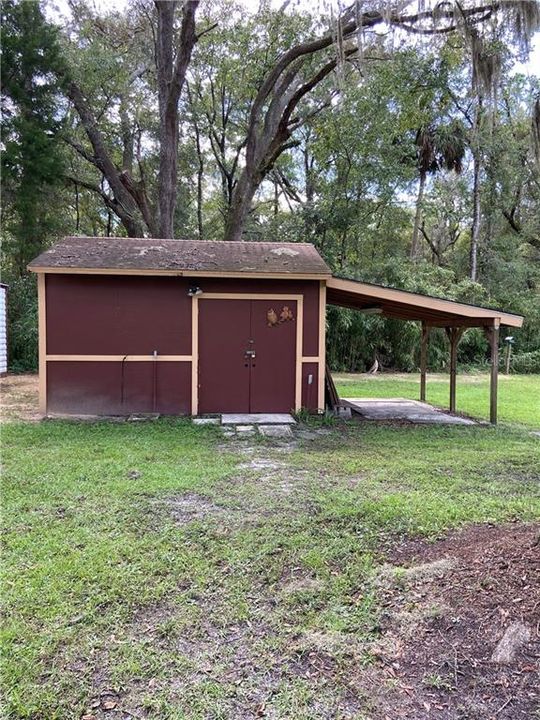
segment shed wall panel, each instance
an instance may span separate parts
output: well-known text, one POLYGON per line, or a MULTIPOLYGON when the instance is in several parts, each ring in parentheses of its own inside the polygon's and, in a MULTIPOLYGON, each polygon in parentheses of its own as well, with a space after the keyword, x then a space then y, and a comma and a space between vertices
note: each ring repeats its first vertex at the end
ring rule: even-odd
POLYGON ((47 374, 48 413, 98 415, 127 415, 133 413, 147 413, 156 412, 168 415, 190 414, 191 382, 190 363, 181 362, 156 363, 152 362, 98 362, 57 361, 48 363, 47 374))
POLYGON ((152 277, 70 275, 59 275, 49 274, 46 281, 47 293, 47 353, 52 354, 90 354, 151 355, 155 349, 160 354, 191 354, 191 301, 187 294, 188 283, 185 279, 152 277))

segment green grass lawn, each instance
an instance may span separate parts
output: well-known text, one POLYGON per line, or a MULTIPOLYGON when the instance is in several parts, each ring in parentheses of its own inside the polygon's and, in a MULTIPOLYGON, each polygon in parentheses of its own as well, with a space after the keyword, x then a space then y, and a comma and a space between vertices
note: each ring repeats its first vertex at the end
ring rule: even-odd
MULTIPOLYGON (((3 517, 4 521, 2 667, 4 717, 52 720, 91 717, 146 717, 172 720, 269 716, 281 720, 345 717, 344 706, 357 718, 373 718, 370 700, 350 685, 370 659, 369 644, 377 632, 378 611, 370 580, 386 546, 403 535, 434 536, 463 523, 540 519, 540 455, 538 439, 520 428, 385 426, 351 423, 322 428, 312 420, 315 438, 302 440, 288 450, 253 440, 224 444, 218 428, 192 426, 188 421, 163 421, 141 424, 44 422, 3 426, 3 517), (114 693, 115 712, 93 709, 105 692, 114 693), (322 670, 320 658, 332 658, 322 670)), ((401 381, 385 386, 379 381, 354 384, 354 393, 374 386, 405 394, 401 381)))
MULTIPOLYGON (((499 375, 498 418, 501 423, 517 423, 540 429, 540 375, 499 375)), ((333 377, 338 391, 341 397, 398 397, 419 399, 419 374, 378 374, 374 376, 356 374, 334 373, 333 377)), ((489 375, 483 374, 458 374, 456 397, 457 411, 479 418, 489 419, 489 375)), ((448 408, 449 396, 449 382, 448 375, 432 374, 427 377, 427 403, 444 408, 448 408)))

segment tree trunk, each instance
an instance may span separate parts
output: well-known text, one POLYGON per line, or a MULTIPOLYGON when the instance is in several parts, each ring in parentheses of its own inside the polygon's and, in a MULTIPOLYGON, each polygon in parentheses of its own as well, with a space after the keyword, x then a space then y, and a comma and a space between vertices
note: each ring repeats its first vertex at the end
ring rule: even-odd
POLYGON ((158 178, 159 210, 158 235, 163 238, 172 238, 174 234, 174 218, 177 196, 178 119, 178 104, 186 73, 197 38, 195 31, 195 13, 200 0, 187 0, 184 4, 179 48, 175 60, 173 51, 174 31, 174 16, 177 4, 176 0, 154 0, 158 18, 158 29, 156 41, 156 60, 158 83, 158 95, 160 119, 160 149, 158 178))
POLYGON ((414 221, 412 239, 410 253, 410 259, 414 261, 418 260, 420 255, 420 229, 422 213, 422 206, 425 188, 427 174, 425 172, 421 172, 416 204, 415 218, 414 221))
POLYGON ((224 240, 229 241, 237 241, 242 240, 243 229, 251 208, 251 202, 260 183, 257 179, 252 176, 244 169, 234 190, 231 204, 227 216, 225 228, 224 240))
POLYGON ((478 249, 480 230, 481 217, 480 196, 480 181, 481 163, 479 151, 477 148, 473 153, 473 214, 471 232, 470 259, 470 279, 476 282, 478 274, 478 249))
POLYGON ((102 136, 98 128, 96 119, 80 89, 74 82, 68 84, 67 92, 78 113, 94 152, 93 164, 101 171, 107 182, 114 197, 114 210, 124 226, 129 236, 134 237, 144 236, 145 228, 137 202, 127 189, 122 181, 121 175, 111 158, 102 136))
POLYGON ((478 276, 478 250, 480 234, 481 218, 481 196, 480 198, 481 186, 482 157, 480 143, 480 134, 483 112, 483 95, 479 94, 477 102, 472 133, 472 140, 471 144, 473 160, 473 207, 471 233, 470 258, 469 276, 471 280, 476 281, 478 276))

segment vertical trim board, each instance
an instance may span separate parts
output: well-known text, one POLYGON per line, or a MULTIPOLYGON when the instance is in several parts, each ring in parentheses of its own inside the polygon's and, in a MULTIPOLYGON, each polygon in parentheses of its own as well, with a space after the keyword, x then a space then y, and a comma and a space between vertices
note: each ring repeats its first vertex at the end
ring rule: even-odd
POLYGON ((199 308, 197 296, 192 296, 192 344, 191 350, 192 360, 192 367, 191 380, 192 384, 191 391, 191 415, 198 415, 198 378, 199 374, 198 329, 199 308))
POLYGON ((323 413, 325 409, 325 376, 326 354, 326 281, 320 281, 319 294, 319 346, 318 353, 319 351, 318 387, 318 412, 323 413))
POLYGON ((39 412, 45 416, 47 412, 47 366, 46 357, 47 353, 46 340, 47 329, 46 326, 46 277, 45 273, 39 273, 37 278, 38 284, 38 335, 39 357, 39 412))

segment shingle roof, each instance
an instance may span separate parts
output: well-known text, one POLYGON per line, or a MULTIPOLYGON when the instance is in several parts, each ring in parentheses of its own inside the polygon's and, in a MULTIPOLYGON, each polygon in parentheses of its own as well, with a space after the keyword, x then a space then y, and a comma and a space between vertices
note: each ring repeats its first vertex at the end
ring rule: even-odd
POLYGON ((209 273, 296 275, 313 275, 328 276, 332 273, 313 245, 306 243, 287 243, 200 241, 169 239, 90 237, 66 237, 41 254, 29 264, 29 270, 52 269, 71 269, 146 271, 159 271, 209 273))

